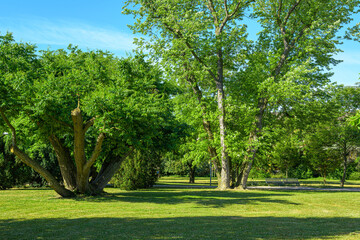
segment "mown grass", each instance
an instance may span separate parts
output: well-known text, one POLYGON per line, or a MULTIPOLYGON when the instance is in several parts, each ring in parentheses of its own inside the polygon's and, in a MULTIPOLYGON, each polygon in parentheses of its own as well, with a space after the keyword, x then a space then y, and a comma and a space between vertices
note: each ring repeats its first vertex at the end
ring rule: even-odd
MULTIPOLYGON (((178 176, 172 175, 174 176, 164 176, 158 179, 158 180, 156 184, 163 185, 181 185, 200 186, 209 186, 210 184, 210 178, 208 177, 196 177, 195 179, 195 183, 189 183, 189 178, 187 177, 182 176, 178 176)), ((213 186, 217 186, 217 179, 216 177, 212 177, 211 181, 211 185, 213 186)))
MULTIPOLYGON (((187 177, 179 176, 164 176, 158 180, 157 184, 162 185, 179 185, 202 186, 210 186, 210 177, 196 177, 195 183, 189 185, 189 180, 187 177)), ((309 187, 324 188, 340 188, 340 180, 327 179, 325 185, 322 178, 312 178, 310 179, 298 179, 301 186, 309 187)), ((250 178, 248 182, 248 186, 267 186, 265 179, 250 178)), ((345 188, 360 188, 360 181, 349 180, 345 182, 345 188)), ((217 186, 217 178, 213 177, 211 180, 211 186, 217 186)))
POLYGON ((254 239, 360 239, 360 192, 327 192, 305 191, 220 191, 213 189, 179 189, 163 188, 135 191, 124 191, 114 188, 106 188, 107 194, 102 196, 88 197, 79 197, 72 199, 59 198, 51 189, 13 189, 0 192, 0 239, 254 239))

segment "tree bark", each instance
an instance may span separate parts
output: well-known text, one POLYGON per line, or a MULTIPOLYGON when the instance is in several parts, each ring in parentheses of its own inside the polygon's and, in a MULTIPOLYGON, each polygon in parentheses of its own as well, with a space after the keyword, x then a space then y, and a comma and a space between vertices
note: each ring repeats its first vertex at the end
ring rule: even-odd
POLYGON ((346 175, 348 163, 348 158, 347 147, 345 143, 344 147, 343 162, 344 165, 342 178, 341 180, 340 187, 344 187, 344 186, 346 179, 346 175))
POLYGON ((218 187, 221 190, 230 189, 230 170, 229 161, 226 148, 225 138, 226 134, 225 111, 225 96, 223 83, 224 79, 223 72, 223 62, 222 49, 219 49, 217 54, 218 56, 218 64, 217 62, 218 70, 218 76, 216 80, 217 96, 218 101, 219 121, 220 134, 221 152, 221 181, 218 187))
POLYGON ((187 164, 189 168, 189 183, 195 183, 195 174, 196 166, 193 165, 191 160, 190 163, 188 160, 187 164))
POLYGON ((93 123, 93 119, 88 122, 84 124, 80 108, 78 107, 71 112, 72 119, 74 128, 74 155, 76 166, 77 173, 76 180, 77 187, 76 190, 81 193, 91 193, 91 190, 89 186, 89 176, 91 167, 101 153, 101 149, 102 143, 105 137, 105 133, 100 133, 97 139, 96 145, 90 158, 87 162, 86 160, 85 149, 85 133, 93 123))
POLYGON ((216 148, 210 146, 209 145, 208 150, 210 154, 211 160, 213 164, 215 172, 217 177, 218 185, 220 185, 221 181, 221 173, 219 169, 219 160, 217 154, 216 148))
POLYGON ((88 190, 88 176, 84 175, 83 168, 85 164, 86 160, 85 151, 85 133, 83 127, 83 120, 80 108, 79 107, 75 109, 71 112, 71 114, 73 123, 74 133, 74 155, 76 166, 77 173, 76 178, 77 188, 76 190, 81 193, 86 193, 88 190))
MULTIPOLYGON (((214 142, 214 136, 211 127, 211 123, 205 118, 207 110, 207 109, 206 105, 202 102, 202 93, 199 87, 193 78, 193 76, 188 76, 187 79, 188 83, 192 86, 192 89, 198 101, 201 106, 202 112, 202 119, 203 127, 208 137, 207 137, 210 142, 214 142)), ((218 181, 218 185, 220 185, 221 181, 221 173, 219 169, 219 162, 220 162, 218 157, 216 148, 210 145, 208 147, 208 151, 210 155, 218 181)))
POLYGON ((56 136, 52 134, 48 138, 55 151, 63 180, 66 188, 72 191, 76 189, 76 169, 72 159, 71 158, 69 150, 66 148, 56 136))
MULTIPOLYGON (((312 25, 306 24, 302 28, 297 37, 293 37, 293 39, 291 39, 287 36, 286 27, 289 17, 294 14, 295 10, 298 6, 301 0, 294 2, 292 7, 288 10, 287 14, 284 20, 277 18, 276 23, 281 33, 283 42, 283 47, 282 52, 277 64, 271 73, 271 77, 277 78, 280 74, 283 67, 285 65, 289 55, 296 44, 303 35, 305 30, 312 25)), ((255 120, 256 128, 250 135, 250 141, 258 141, 258 136, 262 130, 262 125, 263 117, 267 104, 267 99, 264 97, 260 97, 258 100, 258 105, 259 111, 257 115, 255 120)), ((256 156, 257 151, 257 147, 253 146, 250 142, 250 147, 248 151, 251 155, 248 160, 246 158, 247 166, 243 174, 242 184, 242 188, 246 189, 247 180, 256 156)))
POLYGON ((244 161, 245 165, 244 170, 242 175, 241 186, 240 188, 245 190, 247 187, 247 183, 248 177, 249 175, 256 157, 258 149, 257 144, 258 139, 263 127, 263 120, 265 111, 267 104, 267 99, 265 98, 259 98, 258 101, 258 107, 259 111, 255 118, 255 128, 251 134, 250 133, 249 142, 249 147, 247 151, 247 156, 246 156, 244 161))
POLYGON ((131 155, 134 150, 131 146, 130 150, 122 157, 120 158, 114 158, 109 162, 107 163, 103 163, 98 175, 97 176, 94 181, 91 182, 91 189, 92 193, 96 194, 101 193, 113 176, 118 170, 120 167, 122 162, 130 155, 131 155))
POLYGON ((344 186, 346 179, 347 166, 347 162, 345 159, 344 164, 343 174, 342 177, 340 187, 344 187, 344 186))
POLYGON ((11 152, 15 154, 20 160, 29 166, 37 172, 43 177, 45 178, 48 183, 49 183, 51 188, 52 188, 60 195, 64 197, 73 197, 74 193, 60 185, 59 183, 49 171, 48 171, 22 151, 21 151, 16 145, 11 147, 11 152))
POLYGON ((52 188, 60 195, 64 197, 73 197, 74 193, 60 185, 59 183, 51 173, 44 168, 38 163, 32 159, 25 153, 18 148, 17 146, 17 142, 16 131, 15 129, 6 116, 3 109, 0 108, 0 112, 1 116, 11 131, 12 137, 12 139, 11 152, 17 156, 20 160, 40 174, 41 176, 45 178, 48 183, 49 183, 51 188, 52 188))
POLYGON ((240 168, 237 173, 238 175, 237 174, 236 182, 234 186, 235 188, 239 188, 241 186, 243 174, 244 174, 245 166, 246 168, 247 164, 245 161, 243 161, 240 168))

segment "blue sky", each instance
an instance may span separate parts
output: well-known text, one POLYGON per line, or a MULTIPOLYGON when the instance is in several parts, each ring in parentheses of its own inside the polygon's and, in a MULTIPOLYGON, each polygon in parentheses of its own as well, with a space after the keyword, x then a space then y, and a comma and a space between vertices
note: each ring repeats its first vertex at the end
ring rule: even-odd
MULTIPOLYGON (((88 0, 23 0, 0 0, 1 7, 0 12, 0 33, 3 34, 9 31, 13 33, 16 40, 20 41, 33 43, 37 45, 39 49, 50 49, 64 48, 70 43, 77 45, 84 49, 97 49, 108 50, 119 56, 125 56, 135 47, 132 42, 134 36, 127 26, 134 21, 133 17, 120 14, 125 1, 107 0, 100 1, 88 0)), ((359 78, 360 68, 360 42, 345 41, 342 48, 344 52, 336 57, 344 62, 333 68, 334 75, 332 80, 345 85, 353 85, 357 82, 360 82, 359 78)), ((354 22, 360 22, 360 16, 356 16, 354 22)))

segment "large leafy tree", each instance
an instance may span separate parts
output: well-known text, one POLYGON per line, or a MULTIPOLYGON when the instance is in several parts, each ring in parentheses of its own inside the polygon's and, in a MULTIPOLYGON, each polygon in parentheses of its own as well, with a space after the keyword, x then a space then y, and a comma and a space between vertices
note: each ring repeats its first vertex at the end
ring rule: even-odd
POLYGON ((20 159, 44 177, 56 192, 65 197, 73 196, 74 192, 95 194, 101 192, 120 165, 135 149, 152 148, 160 149, 172 143, 171 139, 176 135, 173 130, 173 119, 168 99, 170 91, 162 79, 160 71, 139 57, 124 59, 119 59, 108 53, 100 51, 83 52, 75 47, 69 46, 68 50, 46 51, 37 56, 34 45, 17 43, 13 39, 10 33, 0 38, 1 51, 0 56, 0 83, 1 101, 0 110, 2 122, 7 128, 12 137, 11 151, 20 159), (63 184, 56 180, 54 176, 26 153, 25 142, 30 138, 50 144, 56 153, 63 180, 63 184), (97 175, 90 174, 95 163, 100 170, 97 175))
MULTIPOLYGON (((253 2, 253 15, 257 18, 263 29, 259 34, 259 38, 250 51, 247 66, 244 70, 239 72, 239 84, 242 88, 242 92, 253 93, 247 95, 250 106, 256 109, 253 122, 254 126, 250 133, 246 157, 244 161, 247 165, 244 169, 242 183, 242 188, 246 188, 247 178, 257 154, 260 145, 259 138, 263 133, 266 116, 272 116, 268 112, 287 112, 300 102, 305 103, 318 94, 323 87, 328 81, 330 74, 327 73, 331 66, 338 63, 333 57, 339 50, 336 45, 340 43, 335 35, 342 26, 351 20, 351 16, 359 5, 359 1, 323 1, 301 0, 282 0, 278 1, 268 0, 261 0, 253 2)), ((236 95, 242 97, 240 93, 236 95)))
MULTIPOLYGON (((217 152, 217 146, 220 144, 216 144, 213 139, 209 140, 209 135, 204 130, 204 121, 203 123, 204 116, 207 120, 209 129, 213 128, 216 122, 214 119, 211 119, 211 114, 216 108, 216 104, 215 107, 210 94, 205 91, 202 92, 203 96, 201 97, 193 94, 194 87, 189 84, 181 87, 182 92, 173 98, 174 104, 174 112, 176 117, 180 122, 187 123, 187 135, 182 140, 176 152, 172 156, 189 169, 190 182, 192 184, 195 180, 195 176, 196 168, 207 163, 212 159, 210 154, 213 150, 217 152), (209 109, 208 113, 203 111, 204 108, 209 109)), ((216 171, 219 180, 221 179, 218 171, 216 171)), ((216 168, 219 166, 215 163, 216 168)))
MULTIPOLYGON (((247 109, 246 118, 252 114, 252 127, 238 126, 240 132, 248 131, 247 145, 241 167, 241 187, 246 188, 247 179, 259 149, 261 136, 264 128, 264 119, 268 110, 281 108, 280 102, 296 102, 296 98, 308 99, 312 96, 311 89, 321 88, 328 80, 329 74, 325 73, 331 65, 337 63, 332 56, 339 51, 335 45, 339 43, 336 37, 337 31, 349 21, 359 2, 354 0, 348 1, 333 0, 329 1, 299 0, 268 0, 250 1, 240 0, 236 1, 204 0, 193 1, 179 0, 174 1, 140 0, 131 0, 126 3, 138 5, 132 9, 127 8, 125 12, 133 14, 139 18, 132 28, 135 32, 139 32, 149 36, 147 41, 143 39, 138 42, 142 47, 149 50, 150 54, 163 63, 166 69, 173 74, 181 81, 190 83, 196 95, 202 103, 204 91, 216 93, 217 111, 220 143, 221 147, 221 181, 218 188, 224 189, 230 186, 230 172, 229 151, 235 153, 226 140, 226 133, 231 136, 231 143, 236 134, 229 133, 227 109, 236 103, 241 109, 247 109), (251 6, 251 15, 258 20, 263 29, 259 34, 258 42, 252 43, 246 40, 246 27, 241 23, 248 6, 251 6)), ((204 114, 203 123, 210 140, 214 139, 213 131, 205 126, 211 126, 208 115, 204 114)), ((204 106, 204 111, 210 111, 204 106)))
POLYGON ((227 149, 226 137, 227 123, 226 125, 225 79, 229 77, 227 70, 232 70, 237 63, 235 62, 236 56, 240 54, 245 37, 245 27, 237 21, 242 18, 251 0, 227 1, 213 0, 203 1, 199 0, 195 1, 180 0, 172 1, 150 0, 131 0, 127 2, 128 6, 132 4, 138 5, 132 9, 128 7, 125 12, 133 14, 139 18, 132 28, 134 31, 149 35, 150 41, 138 41, 142 46, 150 50, 151 54, 162 61, 166 69, 176 74, 180 82, 191 84, 194 95, 198 98, 204 115, 202 120, 204 129, 208 136, 208 140, 214 141, 213 125, 209 116, 211 112, 204 102, 204 92, 211 92, 217 95, 213 100, 217 105, 217 110, 213 113, 219 118, 217 123, 221 149, 221 161, 218 160, 218 155, 214 144, 209 146, 209 151, 216 169, 219 161, 221 165, 221 179, 219 183, 219 189, 225 189, 230 187, 230 167, 227 149))

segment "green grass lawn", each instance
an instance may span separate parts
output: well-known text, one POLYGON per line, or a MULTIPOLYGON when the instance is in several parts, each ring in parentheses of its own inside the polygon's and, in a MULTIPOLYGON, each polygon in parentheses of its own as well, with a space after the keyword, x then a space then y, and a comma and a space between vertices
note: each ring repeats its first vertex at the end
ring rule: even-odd
MULTIPOLYGON (((191 184, 189 183, 189 179, 188 177, 180 176, 163 176, 158 180, 156 184, 163 185, 185 185, 198 186, 196 185, 203 186, 209 186, 210 184, 210 178, 208 177, 196 177, 195 179, 195 183, 191 184)), ((214 176, 211 180, 212 186, 217 186, 217 178, 215 177, 214 176)))
POLYGON ((124 191, 114 188, 107 188, 108 195, 93 197, 80 197, 73 199, 64 199, 57 197, 54 191, 47 189, 15 189, 0 191, 0 239, 255 239, 360 239, 360 192, 327 192, 305 191, 220 191, 213 189, 179 189, 163 188, 135 191, 124 191))
MULTIPOLYGON (((195 184, 189 184, 189 178, 181 176, 164 176, 158 180, 157 184, 162 185, 179 185, 202 186, 210 186, 210 177, 195 177, 195 184)), ((320 178, 304 179, 298 179, 301 186, 311 187, 324 188, 340 188, 340 181, 338 180, 328 179, 326 184, 323 183, 323 178, 319 177, 320 178)), ((250 178, 248 182, 248 186, 267 186, 265 179, 254 179, 250 178)), ((345 188, 360 188, 360 181, 350 180, 345 182, 345 188)), ((211 185, 213 186, 217 186, 217 177, 212 178, 211 185)))

